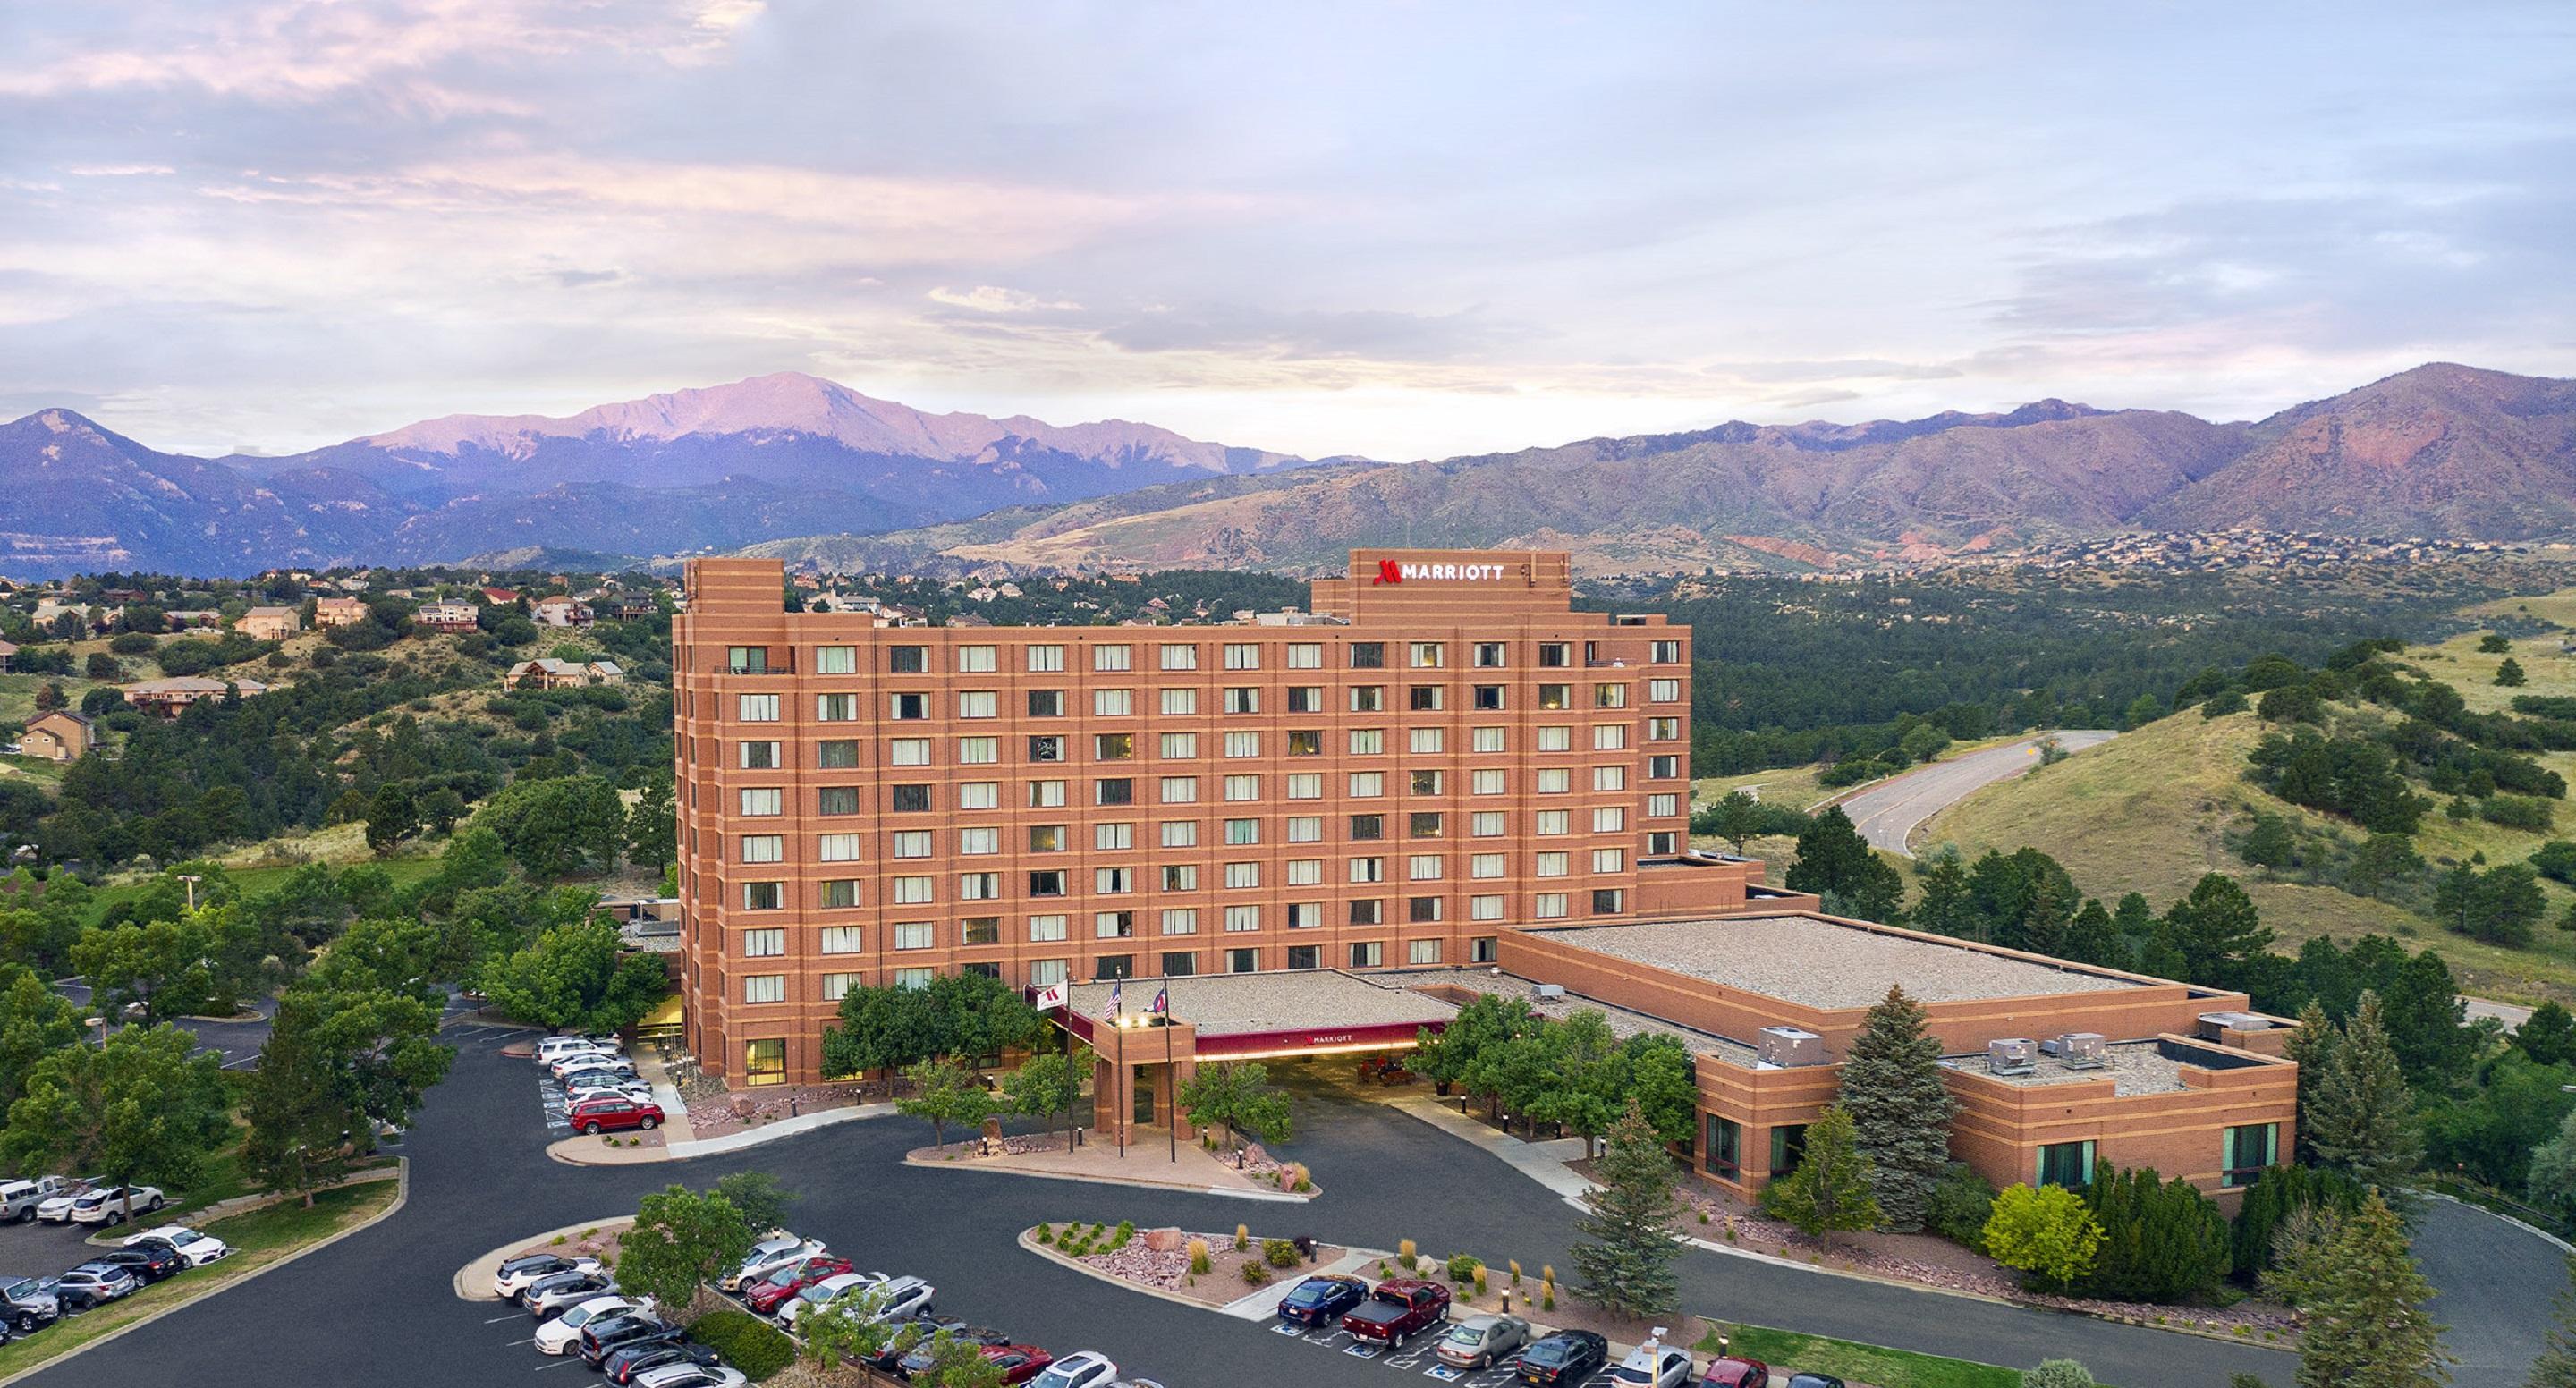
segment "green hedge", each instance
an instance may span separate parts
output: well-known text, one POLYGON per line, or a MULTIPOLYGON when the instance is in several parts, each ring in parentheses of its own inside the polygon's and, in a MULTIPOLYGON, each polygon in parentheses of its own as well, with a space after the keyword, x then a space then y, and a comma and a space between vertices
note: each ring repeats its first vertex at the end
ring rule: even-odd
POLYGON ((783 1333, 744 1310, 722 1310, 703 1316, 689 1327, 692 1336, 717 1350, 725 1363, 737 1369, 754 1382, 765 1380, 795 1361, 795 1346, 783 1333))

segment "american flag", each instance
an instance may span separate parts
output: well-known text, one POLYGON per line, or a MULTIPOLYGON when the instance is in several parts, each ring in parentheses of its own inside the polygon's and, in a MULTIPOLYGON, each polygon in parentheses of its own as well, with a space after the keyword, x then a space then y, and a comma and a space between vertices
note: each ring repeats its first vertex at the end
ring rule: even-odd
POLYGON ((1113 980, 1113 986, 1105 1016, 1113 1020, 1122 1014, 1122 1002, 1123 980, 1113 980))

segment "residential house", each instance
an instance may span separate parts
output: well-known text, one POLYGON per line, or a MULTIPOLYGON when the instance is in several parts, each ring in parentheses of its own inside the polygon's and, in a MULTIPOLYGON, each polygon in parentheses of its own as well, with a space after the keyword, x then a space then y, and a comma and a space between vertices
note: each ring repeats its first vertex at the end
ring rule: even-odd
POLYGON ((625 677, 621 667, 610 661, 575 662, 551 658, 543 658, 516 663, 510 667, 504 678, 505 686, 514 689, 556 689, 622 685, 625 677))
POLYGON ((423 604, 416 610, 415 619, 419 625, 434 630, 450 632, 469 632, 477 629, 480 609, 474 603, 457 600, 440 600, 423 604))
POLYGON ((64 709, 57 709, 39 715, 28 724, 20 742, 22 755, 62 762, 74 761, 87 753, 96 741, 93 720, 84 714, 64 709))
POLYGON ((315 606, 315 623, 318 628, 332 628, 351 624, 364 620, 368 614, 367 605, 356 597, 325 597, 317 600, 315 606))
POLYGON ((296 608, 281 606, 257 606, 250 609, 235 625, 238 630, 257 640, 283 640, 302 630, 300 614, 296 608))
POLYGON ((0 639, 0 673, 8 673, 14 669, 14 658, 20 648, 16 644, 0 639))
POLYGON ((229 687, 245 698, 268 692, 268 685, 249 679, 222 680, 191 676, 147 681, 124 687, 126 702, 142 711, 174 717, 192 703, 207 699, 221 699, 229 687))
POLYGON ((507 605, 517 602, 520 596, 514 589, 486 586, 479 590, 484 603, 495 605, 507 605))
POLYGON ((543 625, 560 628, 577 628, 591 625, 595 614, 589 604, 576 598, 558 595, 541 599, 534 605, 533 614, 536 621, 543 625))

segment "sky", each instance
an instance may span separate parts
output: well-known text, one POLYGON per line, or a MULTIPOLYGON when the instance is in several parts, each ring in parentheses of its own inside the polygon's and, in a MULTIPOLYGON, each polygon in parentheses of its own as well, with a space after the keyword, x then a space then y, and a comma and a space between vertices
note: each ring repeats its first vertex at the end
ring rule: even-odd
POLYGON ((86 0, 0 11, 0 416, 60 405, 172 452, 296 451, 448 413, 548 413, 789 369, 927 409, 1146 420, 1196 437, 1320 456, 1436 457, 1719 423, 1901 417, 2059 398, 2247 419, 2430 360, 2576 376, 2576 5, 1964 4, 1020 3, 762 0, 86 0))

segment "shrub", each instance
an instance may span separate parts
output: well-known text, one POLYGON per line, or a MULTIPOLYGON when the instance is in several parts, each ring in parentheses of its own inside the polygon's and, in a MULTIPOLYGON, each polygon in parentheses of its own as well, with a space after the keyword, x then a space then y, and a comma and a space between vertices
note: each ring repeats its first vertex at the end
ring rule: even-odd
POLYGON ((1247 1249, 1249 1242, 1248 1226, 1239 1223, 1234 1234, 1233 1246, 1236 1251, 1240 1252, 1247 1249))
POLYGON ((1415 1241, 1409 1238, 1399 1240, 1397 1262, 1409 1272, 1415 1271, 1419 1260, 1418 1249, 1415 1241))
POLYGON ((724 1361, 754 1381, 763 1381, 788 1366, 795 1358, 795 1346, 783 1333, 747 1312, 736 1310, 721 1310, 702 1317, 689 1326, 692 1336, 718 1351, 724 1361))
POLYGON ((1523 1279, 1523 1270, 1521 1264, 1515 1259, 1511 1259, 1507 1264, 1512 1284, 1516 1289, 1523 1279))
POLYGON ((2152 1168, 2113 1169, 2103 1163, 2086 1191, 2085 1202, 2103 1235, 2092 1266, 2076 1283, 2084 1293, 2109 1299, 2165 1303, 2203 1300, 2213 1293, 2232 1267, 2229 1221, 2199 1189, 2180 1177, 2163 1183, 2152 1168))
POLYGON ((2042 1288, 2061 1289, 2090 1270, 2104 1231, 2080 1196, 2058 1185, 2035 1188, 2018 1183, 1998 1194, 1983 1234, 1984 1247, 1997 1261, 2030 1275, 2042 1288))
POLYGON ((1487 1293, 1488 1289, 1487 1271, 1480 1264, 1475 1270, 1473 1278, 1475 1294, 1481 1297, 1487 1293))
POLYGON ((1132 1222, 1122 1220, 1113 1233, 1107 1245, 1107 1251, 1114 1252, 1124 1247, 1133 1237, 1135 1231, 1132 1222))
POLYGON ((1551 1311, 1555 1309, 1556 1301, 1556 1291, 1554 1281, 1551 1279, 1542 1281, 1541 1293, 1542 1297, 1542 1309, 1551 1311))
POLYGON ((1301 1256, 1294 1242, 1287 1239, 1265 1239, 1262 1245, 1263 1258, 1269 1266, 1285 1269, 1296 1266, 1301 1256))
POLYGON ((1204 1239, 1192 1238, 1187 1242, 1186 1249, 1188 1256, 1190 1272, 1194 1275, 1204 1275, 1210 1272, 1212 1265, 1210 1248, 1204 1239))
POLYGON ((1035 1238, 1042 1245, 1051 1245, 1054 1241, 1054 1236, 1051 1226, 1042 1222, 1037 1228, 1035 1238))
POLYGON ((1256 1285, 1266 1282, 1270 1276, 1269 1270, 1259 1258, 1251 1258, 1245 1260, 1241 1266, 1241 1276, 1246 1283, 1256 1285))
POLYGON ((2096 1380, 2082 1364, 2070 1359, 2047 1359, 2023 1375, 2023 1388, 2094 1388, 2096 1380))
POLYGON ((1935 1183, 1926 1200, 1926 1223, 1931 1230, 1967 1247, 1982 1249, 1984 1228, 1991 1215, 1996 1193, 1991 1183, 1967 1167, 1965 1163, 1952 1162, 1935 1183))
POLYGON ((1447 1261, 1446 1267, 1449 1280, 1456 1284, 1462 1284, 1472 1281, 1481 1269, 1481 1263, 1471 1255, 1460 1253, 1451 1256, 1447 1261))

